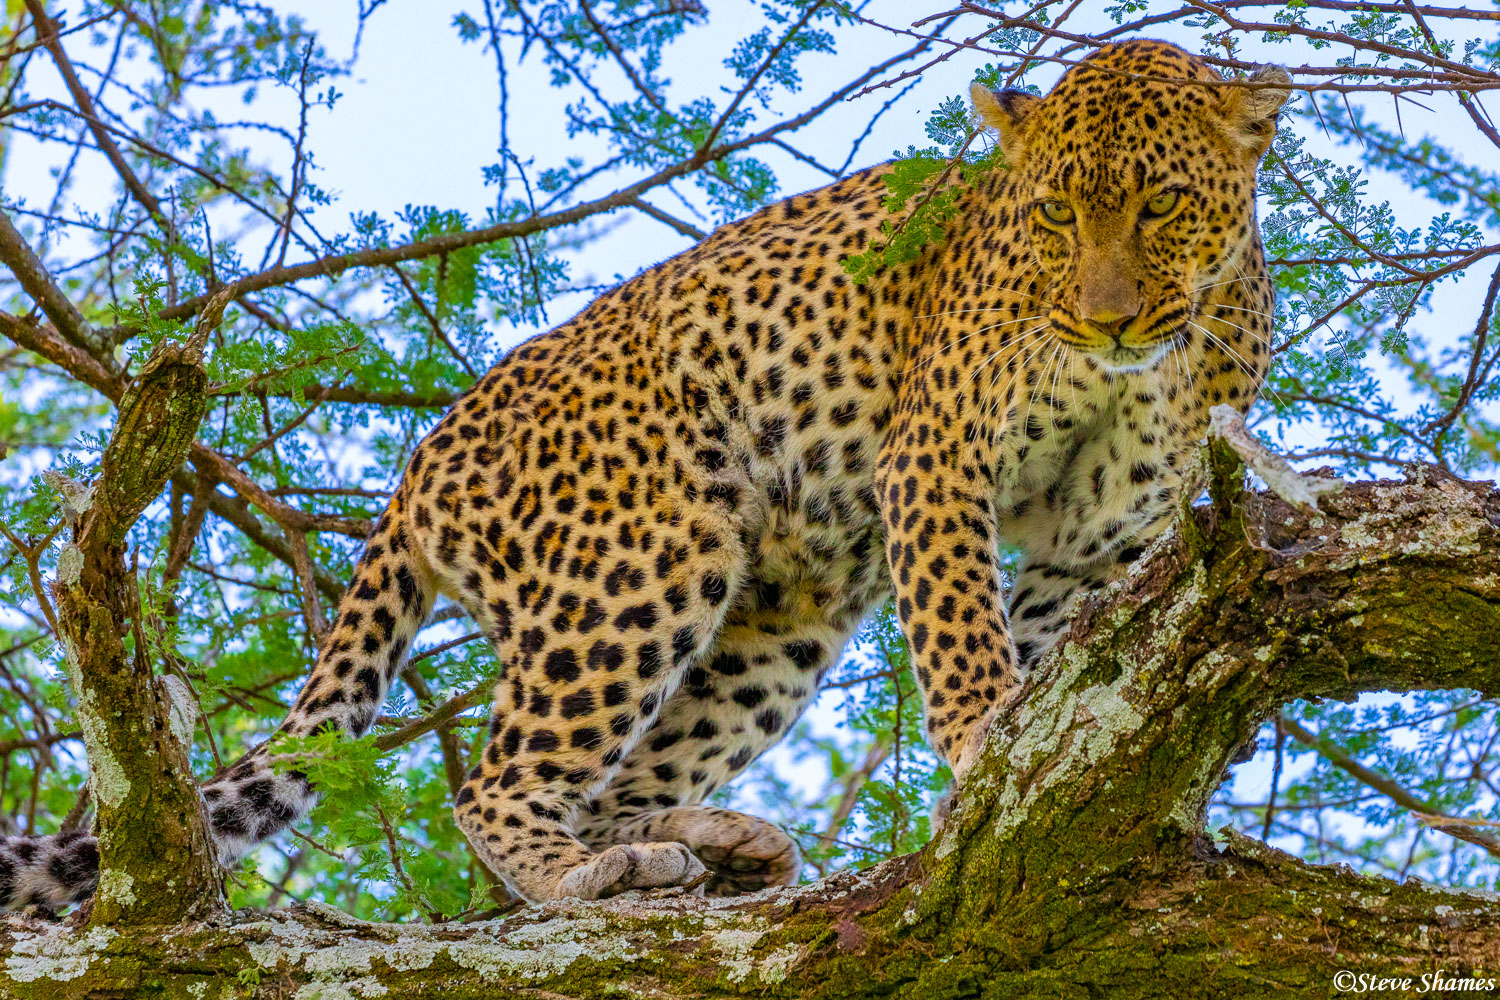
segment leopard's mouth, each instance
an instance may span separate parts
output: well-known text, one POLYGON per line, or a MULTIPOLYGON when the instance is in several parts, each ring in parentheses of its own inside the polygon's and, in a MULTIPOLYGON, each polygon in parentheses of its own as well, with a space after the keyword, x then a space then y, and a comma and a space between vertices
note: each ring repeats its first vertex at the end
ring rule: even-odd
POLYGON ((1178 340, 1182 309, 1169 307, 1152 310, 1151 315, 1139 317, 1116 330, 1107 330, 1089 322, 1077 320, 1057 309, 1049 316, 1053 333, 1065 344, 1084 355, 1109 374, 1130 374, 1148 370, 1160 362, 1178 340))
POLYGON ((1128 329, 1123 336, 1111 336, 1085 325, 1076 330, 1054 324, 1060 340, 1090 359, 1108 374, 1132 374, 1150 369, 1163 359, 1176 341, 1176 330, 1171 331, 1163 335, 1153 331, 1140 332, 1128 329))

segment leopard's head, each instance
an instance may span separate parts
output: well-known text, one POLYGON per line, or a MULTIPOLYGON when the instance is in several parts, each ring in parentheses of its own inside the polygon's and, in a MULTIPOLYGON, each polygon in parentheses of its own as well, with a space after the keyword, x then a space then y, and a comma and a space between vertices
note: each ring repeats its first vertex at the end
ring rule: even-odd
POLYGON ((1137 371, 1154 365, 1183 333, 1214 287, 1236 279, 1247 255, 1255 252, 1254 204, 1256 168, 1274 138, 1278 113, 1289 95, 1290 76, 1281 67, 1266 67, 1239 84, 1224 85, 1218 73, 1180 48, 1164 42, 1139 40, 1105 46, 1067 72, 1045 99, 1016 90, 992 91, 977 84, 970 91, 980 120, 995 131, 1021 194, 1024 226, 1040 273, 1037 282, 1055 336, 1111 371, 1137 371))

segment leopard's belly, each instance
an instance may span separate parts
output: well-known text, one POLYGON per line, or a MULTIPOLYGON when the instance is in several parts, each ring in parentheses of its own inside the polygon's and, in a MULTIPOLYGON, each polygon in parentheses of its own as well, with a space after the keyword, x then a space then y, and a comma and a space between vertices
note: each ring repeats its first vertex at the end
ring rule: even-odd
POLYGON ((774 604, 786 618, 803 623, 821 621, 847 635, 890 593, 890 576, 886 562, 879 516, 844 490, 829 491, 806 491, 797 497, 778 492, 768 499, 758 532, 748 545, 749 572, 747 601, 764 606, 774 604))

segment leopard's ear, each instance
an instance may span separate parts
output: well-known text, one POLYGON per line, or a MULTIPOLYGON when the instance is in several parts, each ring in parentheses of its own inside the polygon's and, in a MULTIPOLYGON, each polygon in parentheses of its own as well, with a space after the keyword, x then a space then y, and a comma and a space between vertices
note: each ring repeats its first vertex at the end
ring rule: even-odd
POLYGON ((1041 101, 1039 97, 1018 89, 993 90, 976 81, 971 85, 970 94, 975 114, 982 124, 996 132, 1008 161, 1014 164, 1020 161, 1024 152, 1024 123, 1041 101))
POLYGON ((1292 79, 1287 70, 1279 66, 1265 66, 1256 70, 1248 79, 1249 86, 1233 86, 1224 88, 1220 103, 1227 129, 1232 140, 1240 144, 1258 160, 1267 151, 1275 135, 1279 112, 1290 96, 1292 79))

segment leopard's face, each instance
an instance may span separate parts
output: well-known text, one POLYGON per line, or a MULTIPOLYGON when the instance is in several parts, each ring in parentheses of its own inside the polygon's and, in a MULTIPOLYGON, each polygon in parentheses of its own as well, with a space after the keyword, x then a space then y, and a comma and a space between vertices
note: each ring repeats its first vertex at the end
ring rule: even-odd
MULTIPOLYGON (((1275 86, 1224 88, 1163 80, 1220 81, 1212 70, 1174 47, 1144 40, 1107 47, 1067 74, 1044 100, 1014 92, 974 91, 976 107, 986 122, 997 129, 1021 199, 1022 223, 1036 267, 1046 317, 1055 338, 1107 372, 1141 371, 1160 363, 1173 345, 1185 340, 1211 290, 1237 278, 1237 263, 1253 244, 1256 166, 1274 134, 1276 116, 1288 92, 1275 86)), ((1266 85, 1286 82, 1285 72, 1274 68, 1256 78, 1266 85)))
POLYGON ((1122 183, 1082 190, 1059 170, 1036 180, 1026 223, 1030 243, 1050 291, 1047 316, 1056 337, 1069 347, 1092 357, 1108 370, 1142 370, 1158 362, 1195 319, 1207 288, 1220 279, 1223 264, 1236 256, 1242 242, 1226 243, 1221 234, 1236 233, 1248 241, 1253 177, 1204 178, 1201 171, 1182 170, 1175 159, 1153 163, 1144 155, 1118 173, 1122 183))

